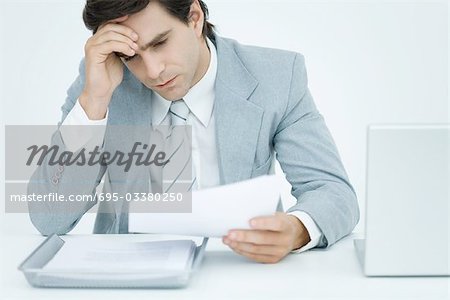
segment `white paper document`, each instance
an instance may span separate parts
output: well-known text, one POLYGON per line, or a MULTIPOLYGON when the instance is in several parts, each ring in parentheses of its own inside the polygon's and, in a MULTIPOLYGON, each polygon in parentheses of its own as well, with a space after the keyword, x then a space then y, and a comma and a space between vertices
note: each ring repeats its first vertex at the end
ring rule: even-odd
POLYGON ((85 238, 74 239, 66 241, 63 246, 53 258, 47 263, 43 269, 49 271, 61 271, 68 270, 73 271, 120 272, 124 271, 128 272, 137 271, 159 272, 163 271, 172 272, 182 272, 188 270, 195 254, 196 244, 191 240, 154 241, 132 242, 126 242, 118 240, 99 241, 89 237, 85 238))
POLYGON ((250 229, 249 220, 255 217, 271 215, 275 213, 280 197, 280 178, 275 175, 267 175, 253 179, 232 184, 192 192, 192 213, 130 213, 129 218, 129 232, 159 233, 211 237, 220 237, 226 235, 230 229, 250 229))

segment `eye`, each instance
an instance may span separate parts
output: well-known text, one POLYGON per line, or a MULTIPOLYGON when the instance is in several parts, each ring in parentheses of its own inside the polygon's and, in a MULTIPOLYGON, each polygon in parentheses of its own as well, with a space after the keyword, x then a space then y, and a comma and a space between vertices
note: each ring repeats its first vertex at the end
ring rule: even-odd
POLYGON ((154 47, 158 47, 164 45, 167 41, 167 39, 166 39, 164 40, 163 40, 155 44, 154 43, 154 47))
POLYGON ((137 56, 135 55, 131 57, 128 57, 130 56, 124 57, 124 59, 127 63, 128 62, 132 60, 137 56))

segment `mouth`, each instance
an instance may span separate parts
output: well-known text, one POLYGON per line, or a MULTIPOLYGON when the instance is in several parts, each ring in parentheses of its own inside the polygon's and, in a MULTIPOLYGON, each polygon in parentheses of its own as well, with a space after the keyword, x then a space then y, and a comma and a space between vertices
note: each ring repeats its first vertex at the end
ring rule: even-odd
POLYGON ((155 86, 158 88, 163 88, 168 86, 175 80, 177 76, 174 77, 168 81, 162 84, 158 85, 155 86))

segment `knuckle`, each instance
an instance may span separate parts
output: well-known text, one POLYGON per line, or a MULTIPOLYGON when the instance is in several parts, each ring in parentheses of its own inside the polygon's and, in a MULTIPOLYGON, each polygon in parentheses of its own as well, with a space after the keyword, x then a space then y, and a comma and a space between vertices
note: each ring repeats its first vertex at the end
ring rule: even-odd
POLYGON ((102 25, 102 30, 105 31, 109 30, 113 30, 115 26, 114 25, 116 24, 112 23, 104 23, 106 24, 102 25))
POLYGON ((107 31, 102 34, 102 38, 109 40, 110 40, 114 37, 114 33, 111 31, 107 31))
POLYGON ((133 36, 134 32, 131 28, 128 28, 126 32, 126 33, 129 37, 133 36))

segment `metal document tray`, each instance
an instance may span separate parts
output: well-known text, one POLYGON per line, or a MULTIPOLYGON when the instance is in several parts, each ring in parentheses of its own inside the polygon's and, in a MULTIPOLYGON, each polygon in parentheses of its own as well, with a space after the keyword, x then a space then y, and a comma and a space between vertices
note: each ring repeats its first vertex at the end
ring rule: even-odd
POLYGON ((204 238, 201 244, 197 246, 192 262, 188 262, 191 266, 188 271, 180 272, 159 272, 137 271, 103 272, 63 271, 44 270, 43 268, 64 245, 65 241, 55 234, 50 236, 35 249, 20 265, 18 269, 23 272, 28 282, 35 287, 55 287, 78 288, 178 288, 186 286, 192 273, 198 270, 200 264, 203 258, 208 238, 204 238))

